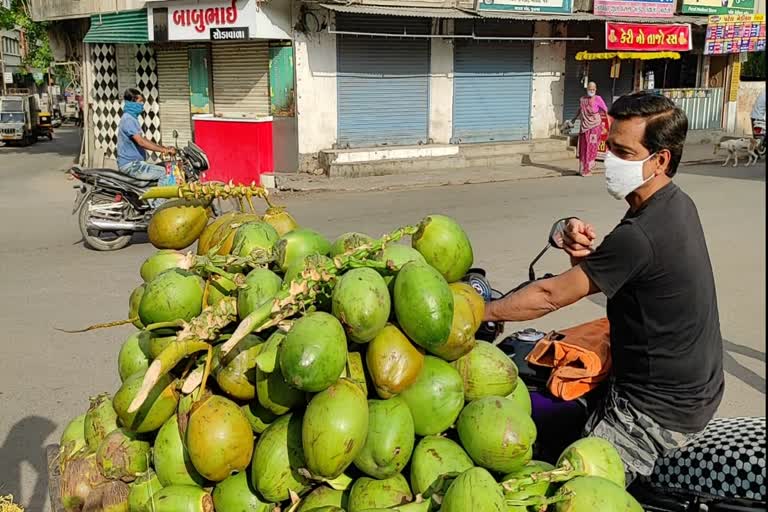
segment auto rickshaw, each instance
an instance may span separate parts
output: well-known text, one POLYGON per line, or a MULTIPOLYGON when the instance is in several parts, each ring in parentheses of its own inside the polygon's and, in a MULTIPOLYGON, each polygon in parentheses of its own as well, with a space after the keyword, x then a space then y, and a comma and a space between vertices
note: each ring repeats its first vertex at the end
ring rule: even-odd
POLYGON ((38 113, 38 124, 35 126, 34 131, 36 137, 46 137, 50 140, 54 139, 53 138, 53 116, 51 112, 46 111, 42 111, 38 113))

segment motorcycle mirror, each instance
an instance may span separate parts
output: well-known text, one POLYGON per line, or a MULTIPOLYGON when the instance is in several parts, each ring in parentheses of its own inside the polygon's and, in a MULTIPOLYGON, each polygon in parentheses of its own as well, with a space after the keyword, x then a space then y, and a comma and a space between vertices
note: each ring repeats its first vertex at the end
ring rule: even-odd
POLYGON ((549 245, 555 248, 562 249, 564 245, 564 233, 568 219, 569 218, 564 218, 557 221, 553 224, 549 234, 549 238, 548 239, 549 245))

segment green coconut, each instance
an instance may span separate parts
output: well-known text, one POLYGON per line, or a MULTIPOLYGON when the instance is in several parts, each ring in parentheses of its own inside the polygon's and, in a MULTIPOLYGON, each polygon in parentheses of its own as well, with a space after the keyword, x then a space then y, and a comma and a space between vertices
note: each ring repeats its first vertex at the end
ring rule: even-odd
POLYGON ((148 326, 155 323, 171 322, 179 320, 188 321, 201 313, 204 289, 204 281, 200 276, 180 269, 171 269, 162 272, 146 284, 145 290, 141 298, 138 311, 141 322, 148 326))
POLYGON ((162 272, 169 269, 178 268, 184 269, 186 265, 186 256, 182 253, 178 251, 170 249, 163 249, 157 251, 143 262, 140 268, 140 275, 145 283, 150 281, 162 272))
POLYGON ((557 462, 557 466, 562 467, 566 465, 580 473, 589 476, 601 477, 611 481, 624 488, 626 484, 625 475, 625 468, 620 455, 612 443, 599 437, 586 437, 577 440, 567 447, 560 456, 557 462))
POLYGON ((265 212, 263 216, 263 221, 271 225, 278 233, 281 237, 287 233, 299 227, 298 224, 294 218, 288 213, 284 207, 275 206, 277 207, 269 207, 265 212))
POLYGON ((254 251, 267 251, 271 249, 280 237, 275 229, 266 222, 256 221, 245 223, 237 229, 233 242, 232 254, 238 256, 248 256, 254 251))
POLYGON ((304 392, 290 386, 284 378, 280 369, 276 368, 272 373, 266 373, 257 369, 256 376, 256 386, 258 401, 262 407, 277 416, 283 415, 298 406, 306 403, 304 392))
POLYGON ((276 260, 277 264, 281 271, 285 272, 292 266, 300 263, 308 255, 313 254, 328 255, 330 251, 331 245, 326 238, 316 231, 306 228, 297 228, 287 233, 280 238, 275 245, 276 260))
POLYGON ((162 335, 158 332, 152 332, 150 335, 147 345, 150 358, 155 359, 171 344, 177 340, 175 335, 166 336, 162 335))
POLYGON ((569 498, 554 504, 554 512, 585 512, 600 511, 623 512, 644 512, 643 507, 621 486, 610 480, 596 476, 581 476, 567 482, 558 490, 558 495, 569 498))
MULTIPOLYGON (((541 479, 522 490, 514 492, 504 492, 506 500, 525 500, 532 497, 548 496, 553 486, 547 479, 541 479)), ((502 483, 511 480, 522 478, 535 474, 553 470, 554 466, 546 462, 532 460, 522 467, 515 471, 504 476, 499 482, 502 483)), ((528 506, 524 505, 509 505, 509 502, 507 512, 528 512, 528 506)))
POLYGON ((148 394, 147 398, 136 412, 129 413, 128 408, 140 390, 146 371, 139 371, 128 377, 123 383, 113 399, 113 406, 123 426, 137 433, 143 433, 152 432, 159 429, 175 412, 179 401, 179 396, 176 390, 174 378, 168 374, 162 376, 148 394))
POLYGON ((148 237, 153 246, 159 249, 174 249, 179 250, 187 248, 197 240, 207 225, 208 221, 208 203, 198 200, 177 199, 167 201, 155 210, 149 223, 147 231, 148 237))
POLYGON ((476 314, 470 301, 467 297, 464 288, 459 286, 465 283, 453 283, 449 284, 454 300, 454 308, 450 334, 446 343, 430 349, 431 353, 447 361, 454 361, 471 352, 476 345, 475 334, 479 325, 476 319, 476 314))
POLYGON ((76 417, 69 422, 65 428, 60 439, 60 453, 63 459, 65 460, 86 449, 87 445, 85 437, 85 423, 86 413, 76 417))
POLYGON ((152 512, 151 500, 154 494, 163 487, 154 471, 150 469, 145 473, 137 477, 135 481, 130 484, 128 500, 128 507, 130 512, 152 512))
POLYGON ((413 495, 405 478, 400 473, 390 478, 381 480, 364 477, 357 479, 353 485, 349 495, 348 512, 362 512, 368 510, 380 508, 388 508, 406 504, 413 501, 413 495))
POLYGON ((116 413, 113 407, 111 397, 107 394, 101 394, 90 399, 90 405, 84 421, 84 434, 87 445, 90 451, 95 452, 105 437, 110 433, 118 428, 117 422, 118 418, 116 413))
POLYGON ((410 467, 410 481, 413 492, 419 494, 424 493, 442 477, 456 476, 473 467, 474 463, 461 446, 452 440, 438 436, 426 436, 419 441, 414 450, 410 467))
POLYGON ((266 301, 273 298, 281 288, 282 284, 281 278, 273 272, 264 268, 257 268, 249 272, 245 279, 244 287, 239 289, 237 302, 238 310, 238 314, 241 319, 246 317, 262 304, 266 301))
POLYGON ((428 350, 433 350, 446 343, 451 332, 454 304, 453 294, 445 279, 431 266, 415 262, 409 262, 398 272, 394 287, 394 307, 398 323, 407 336, 417 344, 428 350))
POLYGON ((337 282, 332 292, 332 313, 342 323, 349 339, 357 343, 366 343, 370 341, 384 328, 390 315, 391 302, 390 295, 384 280, 378 272, 369 268, 358 268, 347 271, 337 282))
POLYGON ((441 512, 466 512, 472 510, 487 512, 507 512, 507 507, 504 496, 496 482, 489 472, 482 468, 475 467, 467 470, 459 475, 450 485, 443 499, 441 512))
POLYGON ((313 475, 328 479, 338 478, 355 459, 363 448, 368 433, 369 419, 368 405, 365 395, 355 382, 342 378, 325 390, 315 395, 310 402, 305 412, 302 425, 302 443, 308 469, 313 475))
POLYGON ((234 399, 246 401, 256 397, 256 380, 257 374, 256 361, 263 347, 264 341, 253 335, 248 335, 231 351, 227 355, 225 365, 221 360, 218 346, 214 355, 215 360, 214 364, 215 368, 212 373, 218 385, 225 394, 234 399))
POLYGON ((241 409, 248 420, 254 433, 260 434, 266 430, 279 416, 270 411, 263 406, 256 400, 251 400, 248 404, 241 406, 241 409))
POLYGON ((461 376, 449 363, 432 356, 425 356, 423 370, 417 380, 400 394, 409 407, 413 416, 416 434, 422 436, 439 434, 451 427, 458 417, 464 405, 464 394, 461 376))
POLYGON ((366 352, 366 370, 379 397, 386 399, 401 393, 415 382, 422 371, 424 360, 424 355, 395 325, 387 324, 368 345, 366 352))
POLYGON ((330 256, 333 257, 340 255, 369 243, 373 241, 373 238, 365 234, 354 232, 349 232, 341 235, 331 244, 330 252, 330 256))
POLYGON ((469 403, 461 413, 457 422, 457 429, 462 445, 475 463, 491 471, 502 473, 510 473, 522 467, 531 460, 533 445, 536 439, 536 427, 529 415, 514 401, 500 397, 486 397, 469 403))
POLYGON ((118 371, 121 381, 125 381, 129 376, 141 371, 146 371, 151 363, 151 357, 149 351, 149 341, 151 338, 151 333, 144 331, 140 331, 132 334, 128 337, 122 345, 118 354, 118 371))
POLYGON ((247 472, 243 471, 229 477, 215 486, 212 496, 215 509, 220 511, 235 512, 272 512, 276 504, 270 503, 261 496, 250 484, 247 472))
POLYGON ((367 438, 361 451, 354 461, 354 465, 360 470, 373 478, 382 479, 390 478, 401 472, 411 457, 415 441, 414 423, 410 410, 404 400, 399 397, 395 397, 387 400, 368 400, 369 417, 367 438))
POLYGON ((140 438, 136 434, 124 429, 116 429, 105 437, 96 452, 96 461, 102 474, 107 478, 114 480, 118 479, 127 482, 131 482, 149 469, 151 447, 149 442, 140 438))
POLYGON ((238 405, 222 396, 210 395, 192 406, 185 436, 185 442, 191 462, 201 476, 213 482, 220 482, 235 472, 244 470, 250 463, 254 445, 253 434, 250 424, 238 405))
POLYGON ((346 509, 348 504, 348 492, 334 489, 325 485, 322 485, 314 489, 314 490, 302 499, 297 512, 313 512, 322 507, 337 507, 340 509, 346 509))
POLYGON ((513 392, 517 384, 518 370, 512 359, 496 346, 486 341, 478 341, 473 349, 467 354, 452 363, 453 366, 463 378, 465 400, 471 401, 490 396, 506 396, 513 392))
POLYGON ((213 500, 210 494, 204 490, 195 486, 181 485, 172 485, 161 489, 154 494, 152 500, 154 508, 152 512, 214 512, 214 507, 213 500))
POLYGON ((135 288, 131 293, 129 299, 129 305, 128 318, 132 320, 132 324, 138 329, 142 329, 146 326, 141 322, 139 315, 139 308, 146 286, 143 284, 135 288))
POLYGON ((516 402, 525 410, 528 415, 532 415, 532 403, 530 393, 527 386, 518 375, 517 384, 514 390, 506 397, 516 402))
POLYGON ((318 392, 327 388, 338 379, 345 367, 347 359, 346 337, 341 323, 332 315, 322 312, 312 312, 296 320, 281 346, 279 357, 281 371, 287 382, 292 386, 303 391, 318 392))
POLYGON ((226 277, 219 275, 211 276, 211 277, 208 283, 208 293, 206 303, 208 305, 213 305, 217 304, 226 297, 229 297, 238 294, 238 286, 234 281, 226 277))
POLYGON ((197 471, 192 463, 187 450, 183 442, 177 415, 173 414, 159 430, 153 446, 153 457, 154 467, 161 486, 178 485, 195 485, 201 487, 205 486, 206 481, 197 471))
POLYGON ((430 215, 420 223, 418 232, 412 238, 412 246, 422 254, 428 263, 439 271, 448 282, 455 282, 463 278, 471 267, 473 262, 473 250, 469 238, 463 229, 455 220, 443 215, 430 215))
POLYGON ((290 491, 301 494, 311 486, 311 482, 300 473, 300 469, 306 467, 302 445, 302 416, 290 413, 276 419, 263 433, 258 439, 253 454, 253 460, 251 466, 252 485, 266 500, 277 502, 284 501, 290 498, 290 491))

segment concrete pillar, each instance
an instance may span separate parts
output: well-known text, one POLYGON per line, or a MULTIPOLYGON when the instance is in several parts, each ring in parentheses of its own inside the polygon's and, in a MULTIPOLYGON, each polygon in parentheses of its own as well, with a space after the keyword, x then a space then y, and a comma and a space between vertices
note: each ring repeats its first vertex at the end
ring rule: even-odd
MULTIPOLYGON (((454 59, 454 41, 446 39, 433 38, 431 42, 430 89, 429 137, 432 144, 449 144, 452 136, 453 97, 454 59)), ((447 28, 448 33, 453 33, 453 26, 447 28)))
MULTIPOLYGON (((558 128, 563 119, 564 85, 564 78, 566 62, 566 49, 565 42, 545 41, 534 41, 533 54, 533 77, 531 111, 531 135, 532 139, 546 138, 559 133, 558 128)), ((539 21, 535 23, 534 37, 545 37, 567 33, 558 24, 554 26, 545 21, 539 21)))
MULTIPOLYGON (((337 141, 337 77, 336 36, 323 31, 309 34, 294 32, 294 47, 296 94, 296 107, 299 161, 299 172, 310 172, 321 167, 318 164, 318 152, 332 148, 337 141)), ((322 20, 325 15, 323 10, 317 10, 314 14, 322 20)), ((298 16, 299 9, 297 3, 294 11, 298 16)))

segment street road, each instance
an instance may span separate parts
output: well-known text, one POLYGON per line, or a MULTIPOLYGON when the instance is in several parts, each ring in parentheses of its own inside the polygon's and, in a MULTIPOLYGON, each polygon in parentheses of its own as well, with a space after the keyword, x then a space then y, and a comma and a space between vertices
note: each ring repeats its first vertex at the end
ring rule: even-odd
MULTIPOLYGON (((54 328, 73 328, 126 317, 129 292, 141 281, 138 272, 141 261, 154 251, 148 243, 138 243, 116 253, 100 253, 83 248, 75 217, 70 215, 74 193, 65 173, 80 145, 74 131, 62 129, 55 141, 18 149, 0 147, 0 239, 5 241, 0 250, 0 320, 3 352, 0 379, 0 494, 14 493, 31 511, 48 510, 43 446, 58 439, 68 419, 86 411, 89 397, 105 391, 114 392, 120 384, 115 364, 118 348, 130 331, 129 327, 75 335, 58 332, 54 328)), ((611 229, 626 207, 606 194, 602 176, 589 178, 571 177, 390 192, 305 195, 281 198, 298 220, 332 237, 353 230, 378 235, 402 224, 414 223, 428 213, 445 213, 458 219, 469 233, 474 245, 477 265, 486 268, 497 289, 507 289, 526 279, 528 263, 545 244, 550 224, 560 217, 574 215, 595 223, 601 237, 611 229)), ((726 169, 714 165, 684 167, 677 180, 698 205, 716 274, 727 376, 726 396, 719 412, 720 416, 765 415, 765 167, 726 169)), ((544 329, 562 328, 598 317, 604 313, 604 300, 598 296, 529 324, 544 329)), ((540 271, 559 272, 567 266, 565 255, 552 251, 539 264, 540 271)))

